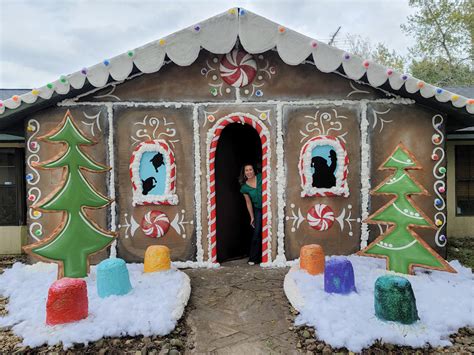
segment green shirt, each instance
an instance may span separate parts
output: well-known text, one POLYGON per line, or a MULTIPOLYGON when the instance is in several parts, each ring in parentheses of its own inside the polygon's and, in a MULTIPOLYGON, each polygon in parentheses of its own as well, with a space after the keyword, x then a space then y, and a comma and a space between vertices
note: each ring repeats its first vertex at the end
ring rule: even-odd
POLYGON ((262 208, 262 178, 261 174, 257 174, 256 179, 257 179, 256 184, 256 188, 254 188, 245 183, 241 186, 240 192, 243 194, 248 194, 251 200, 254 207, 257 208, 262 208))

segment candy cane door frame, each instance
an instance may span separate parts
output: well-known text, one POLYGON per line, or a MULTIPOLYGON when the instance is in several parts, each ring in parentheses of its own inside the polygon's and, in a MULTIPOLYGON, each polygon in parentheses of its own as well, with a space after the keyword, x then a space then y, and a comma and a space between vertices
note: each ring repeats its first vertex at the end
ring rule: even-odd
POLYGON ((270 210, 270 153, 269 149, 270 145, 270 135, 268 129, 253 115, 246 113, 233 113, 222 118, 212 127, 208 133, 207 150, 207 170, 208 204, 208 230, 209 262, 217 263, 217 252, 216 243, 217 239, 216 230, 217 225, 216 212, 215 166, 215 156, 219 139, 222 132, 227 125, 234 123, 240 123, 252 126, 259 134, 262 146, 262 246, 262 263, 270 262, 271 252, 269 242, 269 236, 270 220, 269 216, 270 210))

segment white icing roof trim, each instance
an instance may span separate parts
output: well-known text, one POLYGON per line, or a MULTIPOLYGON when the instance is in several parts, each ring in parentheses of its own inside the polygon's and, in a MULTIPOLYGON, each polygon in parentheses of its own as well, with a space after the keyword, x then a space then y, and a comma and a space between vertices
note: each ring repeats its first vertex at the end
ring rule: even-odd
POLYGON ((474 114, 474 100, 435 87, 410 76, 360 58, 281 26, 265 18, 243 9, 234 8, 200 23, 138 48, 77 72, 64 76, 54 82, 25 94, 13 97, 1 102, 0 115, 4 113, 5 108, 16 109, 23 103, 34 103, 39 97, 47 100, 51 98, 54 92, 63 95, 68 93, 72 88, 80 89, 84 86, 86 78, 94 87, 104 87, 111 76, 116 81, 122 81, 130 75, 134 64, 142 73, 152 73, 158 71, 163 64, 166 54, 176 65, 189 66, 197 59, 201 47, 215 54, 224 54, 230 52, 234 46, 238 37, 243 48, 250 53, 261 53, 276 47, 282 60, 289 65, 301 64, 311 54, 315 64, 320 71, 328 73, 333 72, 342 64, 345 72, 350 79, 358 80, 366 73, 370 86, 379 87, 388 80, 393 90, 400 90, 404 84, 408 93, 420 92, 421 97, 434 98, 440 102, 451 102, 454 107, 459 108, 465 107, 468 113, 474 114))

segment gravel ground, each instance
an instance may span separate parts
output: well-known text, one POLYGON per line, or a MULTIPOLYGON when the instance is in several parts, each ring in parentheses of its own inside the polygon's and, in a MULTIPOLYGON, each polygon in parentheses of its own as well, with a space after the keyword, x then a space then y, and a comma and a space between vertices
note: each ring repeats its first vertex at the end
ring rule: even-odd
MULTIPOLYGON (((76 345, 64 352, 61 345, 36 347, 38 348, 20 347, 21 339, 13 334, 11 330, 7 329, 0 329, 0 354, 65 354, 69 355, 76 354, 130 354, 134 355, 151 354, 168 354, 177 355, 194 348, 194 346, 188 337, 189 329, 184 321, 186 317, 187 310, 173 332, 166 336, 142 337, 144 336, 113 338, 104 338, 89 344, 86 348, 83 344, 76 345)), ((26 262, 26 256, 18 255, 13 256, 0 256, 0 273, 3 273, 3 269, 11 267, 15 262, 26 262)), ((8 298, 0 298, 0 316, 7 313, 5 307, 8 302, 8 298)))
MULTIPOLYGON (((124 354, 142 355, 147 354, 170 354, 177 355, 183 353, 193 353, 194 346, 190 330, 185 321, 190 308, 188 307, 173 333, 163 337, 140 337, 104 338, 86 346, 78 345, 63 352, 61 345, 51 346, 44 346, 32 349, 28 347, 20 347, 21 339, 17 337, 8 329, 0 330, 0 353, 18 354, 124 354)), ((455 334, 451 335, 452 347, 442 348, 435 348, 429 347, 417 349, 386 344, 377 343, 362 352, 364 354, 437 354, 443 353, 456 354, 474 354, 474 328, 462 328, 455 334)), ((334 349, 325 343, 315 339, 315 330, 310 327, 289 327, 298 339, 297 346, 297 352, 304 354, 344 354, 351 353, 346 349, 334 349)), ((464 265, 474 268, 474 238, 465 238, 451 239, 448 246, 448 260, 458 259, 464 265)), ((6 268, 10 267, 16 262, 26 262, 26 256, 0 256, 0 274, 6 268)), ((0 298, 0 315, 6 314, 5 306, 8 302, 8 298, 0 298)), ((289 320, 293 321, 298 312, 290 307, 292 316, 289 320)))
MULTIPOLYGON (((439 354, 443 353, 454 354, 474 354, 474 329, 470 328, 462 328, 457 332, 449 337, 454 346, 442 348, 427 347, 423 348, 414 348, 406 346, 398 346, 390 344, 386 344, 377 342, 369 348, 362 351, 362 354, 368 355, 389 354, 439 354)), ((315 331, 312 327, 301 326, 289 328, 295 333, 298 338, 297 347, 303 354, 354 354, 345 348, 333 348, 324 342, 315 339, 315 331)), ((295 309, 290 309, 295 318, 298 313, 295 309)))
MULTIPOLYGON (((397 346, 390 344, 377 343, 373 345, 368 349, 364 349, 362 354, 372 355, 385 354, 438 354, 442 353, 457 354, 474 354, 474 329, 470 328, 461 328, 458 332, 449 336, 454 346, 443 348, 437 348, 429 347, 416 349, 406 346, 397 346)), ((315 340, 315 332, 314 328, 303 326, 301 327, 292 327, 298 338, 297 348, 303 353, 310 354, 346 354, 351 353, 346 348, 339 349, 335 349, 321 341, 315 340)), ((474 237, 468 237, 464 238, 450 238, 447 251, 447 258, 449 261, 457 259, 464 265, 474 269, 474 237)), ((295 316, 299 313, 290 306, 292 314, 295 316)))

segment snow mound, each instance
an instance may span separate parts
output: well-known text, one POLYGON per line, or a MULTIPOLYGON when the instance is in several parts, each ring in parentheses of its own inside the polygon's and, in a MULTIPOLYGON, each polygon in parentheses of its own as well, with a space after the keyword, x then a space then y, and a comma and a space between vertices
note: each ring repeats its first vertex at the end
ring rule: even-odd
POLYGON ((295 266, 286 275, 284 285, 286 295, 290 302, 300 313, 295 321, 295 325, 308 325, 314 327, 318 338, 336 348, 345 347, 352 352, 359 352, 379 339, 385 343, 421 347, 429 344, 433 346, 450 346, 449 335, 466 326, 474 327, 473 301, 474 297, 474 279, 471 269, 463 267, 457 260, 449 263, 458 272, 457 274, 416 268, 416 276, 404 275, 411 283, 417 302, 419 321, 411 325, 404 325, 392 322, 385 322, 376 318, 374 308, 374 285, 377 278, 388 273, 385 269, 385 261, 381 259, 355 256, 348 256, 354 269, 357 292, 346 295, 328 294, 324 292, 324 275, 312 276, 295 266))
POLYGON ((112 337, 129 335, 134 336, 141 334, 145 336, 169 334, 175 327, 177 322, 182 315, 189 298, 191 290, 189 277, 182 272, 174 269, 163 272, 143 274, 143 264, 127 264, 133 290, 125 296, 111 296, 103 299, 98 296, 96 285, 96 266, 91 267, 91 274, 86 278, 89 302, 89 318, 74 323, 52 326, 46 326, 46 303, 49 286, 56 280, 57 265, 39 262, 33 265, 15 263, 11 269, 7 269, 0 277, 0 294, 9 297, 8 315, 0 319, 0 327, 12 327, 14 334, 23 338, 23 346, 37 347, 43 344, 53 345, 62 342, 65 350, 75 343, 82 343, 86 344, 107 336, 112 337))

